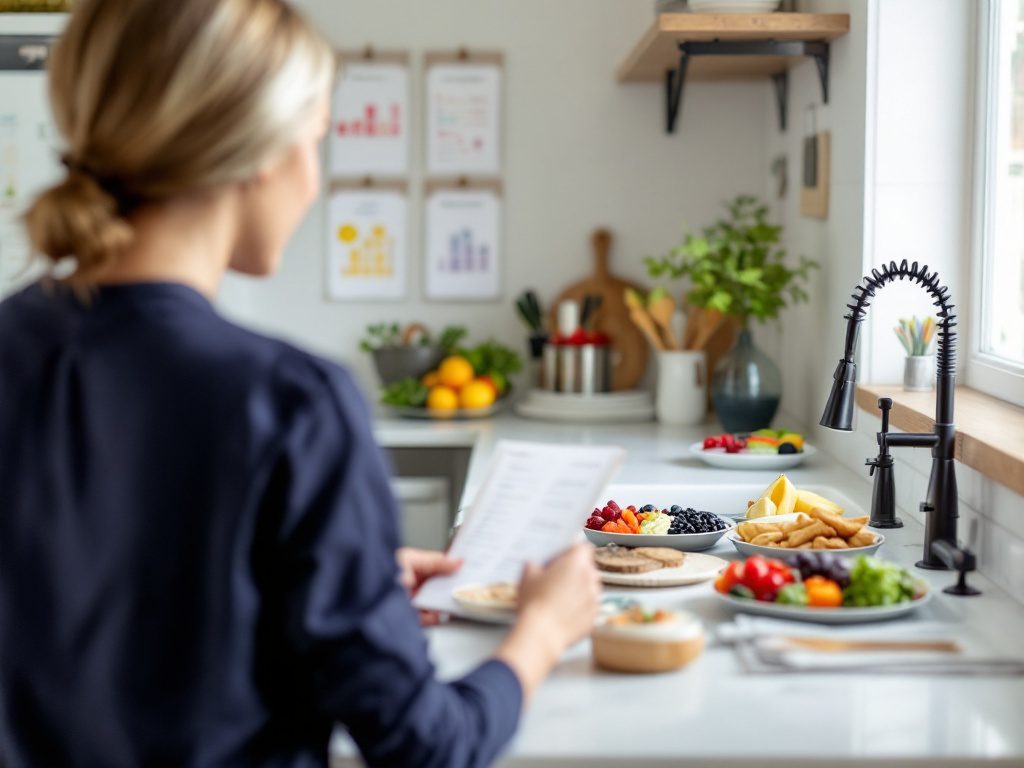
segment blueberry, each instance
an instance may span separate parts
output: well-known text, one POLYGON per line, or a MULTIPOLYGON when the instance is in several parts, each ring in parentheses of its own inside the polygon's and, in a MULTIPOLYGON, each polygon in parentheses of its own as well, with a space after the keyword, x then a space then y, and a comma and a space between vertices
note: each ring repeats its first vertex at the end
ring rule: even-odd
POLYGON ((650 504, 648 504, 641 507, 640 511, 643 512, 651 512, 655 510, 655 509, 654 505, 650 504))

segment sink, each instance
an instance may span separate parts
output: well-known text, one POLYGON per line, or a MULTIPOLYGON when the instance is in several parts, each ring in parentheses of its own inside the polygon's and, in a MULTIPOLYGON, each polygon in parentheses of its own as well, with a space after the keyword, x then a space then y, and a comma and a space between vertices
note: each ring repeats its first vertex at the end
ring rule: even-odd
MULTIPOLYGON (((620 504, 653 504, 660 509, 676 504, 710 512, 726 517, 742 516, 749 500, 756 500, 765 489, 763 484, 610 484, 602 493, 594 506, 602 507, 607 500, 613 499, 620 504)), ((808 484, 799 487, 818 494, 835 502, 844 508, 846 516, 858 516, 868 514, 862 507, 845 494, 831 486, 808 484)))

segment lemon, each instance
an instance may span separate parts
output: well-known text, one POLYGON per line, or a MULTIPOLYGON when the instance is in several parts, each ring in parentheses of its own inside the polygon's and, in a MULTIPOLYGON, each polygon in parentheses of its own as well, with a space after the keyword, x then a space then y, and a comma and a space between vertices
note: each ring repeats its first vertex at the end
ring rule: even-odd
POLYGON ((427 409, 433 412, 451 412, 457 410, 459 403, 459 396, 452 388, 441 385, 432 387, 428 394, 427 401, 427 409))
POLYGON ((438 370, 439 379, 441 384, 454 389, 458 389, 472 381, 475 375, 473 367, 466 358, 459 356, 449 356, 443 360, 438 370))
POLYGON ((495 391, 492 385, 485 381, 479 380, 473 380, 462 387, 459 393, 459 401, 462 408, 469 410, 474 410, 488 408, 495 402, 495 391))
POLYGON ((805 490, 797 490, 794 510, 798 512, 810 513, 811 510, 815 508, 823 509, 839 516, 842 516, 844 512, 843 508, 834 502, 815 493, 805 490))
POLYGON ((777 508, 775 503, 770 498, 762 496, 754 504, 749 507, 745 515, 746 519, 752 519, 773 516, 777 513, 777 508))
POLYGON ((797 495, 796 489, 790 480, 782 473, 761 495, 761 497, 770 499, 776 507, 776 514, 782 515, 792 513, 795 507, 797 495))

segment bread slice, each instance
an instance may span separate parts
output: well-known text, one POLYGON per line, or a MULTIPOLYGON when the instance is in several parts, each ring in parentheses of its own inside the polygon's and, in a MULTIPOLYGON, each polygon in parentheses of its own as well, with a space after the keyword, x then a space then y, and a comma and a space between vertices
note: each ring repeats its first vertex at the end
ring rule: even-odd
POLYGON ((663 547, 638 547, 633 550, 634 553, 643 557, 656 561, 663 567, 670 568, 678 567, 682 565, 685 557, 684 553, 674 549, 663 547))
POLYGON ((610 545, 596 550, 594 555, 596 564, 599 570, 615 573, 627 574, 632 573, 642 573, 660 569, 663 565, 654 559, 636 554, 636 550, 610 545))

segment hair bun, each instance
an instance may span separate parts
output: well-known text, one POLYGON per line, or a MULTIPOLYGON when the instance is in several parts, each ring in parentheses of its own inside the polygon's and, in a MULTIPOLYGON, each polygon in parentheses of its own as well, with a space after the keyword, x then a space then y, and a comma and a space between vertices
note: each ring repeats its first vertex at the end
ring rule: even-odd
POLYGON ((43 192, 33 203, 25 214, 25 221, 29 237, 35 249, 53 262, 68 257, 75 257, 78 266, 71 280, 87 279, 106 268, 133 239, 133 230, 129 223, 120 215, 118 202, 92 177, 76 169, 71 169, 63 181, 43 192))

